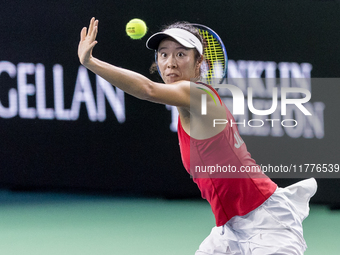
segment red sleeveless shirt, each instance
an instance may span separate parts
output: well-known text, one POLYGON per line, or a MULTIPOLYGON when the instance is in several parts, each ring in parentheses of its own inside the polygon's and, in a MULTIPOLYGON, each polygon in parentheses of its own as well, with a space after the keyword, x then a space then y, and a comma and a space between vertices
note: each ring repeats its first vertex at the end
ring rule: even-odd
MULTIPOLYGON (((249 172, 251 168, 256 170, 257 164, 251 157, 243 141, 240 137, 236 124, 232 125, 228 124, 222 132, 208 139, 198 140, 190 137, 183 129, 179 117, 178 126, 178 135, 182 160, 185 168, 192 177, 194 182, 197 184, 203 198, 207 200, 210 204, 215 217, 217 227, 223 225, 233 217, 237 215, 242 216, 257 208, 273 194, 277 187, 273 181, 261 172, 249 172)), ((234 118, 226 106, 227 116, 227 120, 235 122, 234 118)))

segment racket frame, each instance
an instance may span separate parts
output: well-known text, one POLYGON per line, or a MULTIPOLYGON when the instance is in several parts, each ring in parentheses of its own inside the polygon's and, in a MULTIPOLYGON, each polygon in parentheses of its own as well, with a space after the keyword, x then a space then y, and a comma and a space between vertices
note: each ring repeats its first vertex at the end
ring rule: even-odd
MULTIPOLYGON (((215 31, 208 27, 204 25, 195 23, 191 23, 195 28, 207 31, 210 34, 217 40, 221 47, 224 57, 225 65, 224 63, 223 74, 221 79, 219 82, 220 85, 227 77, 228 67, 228 58, 226 49, 222 40, 218 34, 215 31)), ((200 33, 202 37, 204 36, 200 33)))

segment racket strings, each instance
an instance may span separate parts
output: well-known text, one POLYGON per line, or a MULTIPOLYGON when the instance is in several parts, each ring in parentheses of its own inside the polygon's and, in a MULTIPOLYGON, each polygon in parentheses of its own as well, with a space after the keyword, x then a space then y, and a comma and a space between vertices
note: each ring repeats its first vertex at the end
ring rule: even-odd
POLYGON ((223 50, 219 42, 207 31, 199 29, 199 31, 202 36, 205 40, 206 41, 206 45, 205 49, 204 56, 207 62, 208 68, 207 72, 205 73, 205 77, 208 83, 211 83, 212 78, 222 78, 225 65, 225 58, 223 50))

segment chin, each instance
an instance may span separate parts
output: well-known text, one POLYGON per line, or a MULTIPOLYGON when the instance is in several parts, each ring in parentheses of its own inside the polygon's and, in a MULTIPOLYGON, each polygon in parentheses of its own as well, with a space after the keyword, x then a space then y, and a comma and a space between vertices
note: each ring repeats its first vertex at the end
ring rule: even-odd
POLYGON ((169 84, 174 83, 178 81, 179 81, 181 80, 177 77, 175 78, 170 78, 166 79, 165 83, 169 84))

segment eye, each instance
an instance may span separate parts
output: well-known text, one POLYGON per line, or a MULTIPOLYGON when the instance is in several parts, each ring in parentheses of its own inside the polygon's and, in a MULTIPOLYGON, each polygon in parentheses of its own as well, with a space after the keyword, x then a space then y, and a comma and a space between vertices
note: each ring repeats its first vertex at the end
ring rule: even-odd
POLYGON ((160 55, 163 59, 164 58, 168 55, 167 54, 163 52, 164 53, 160 53, 160 55))
POLYGON ((180 57, 182 57, 186 55, 182 52, 179 52, 177 55, 180 57))

